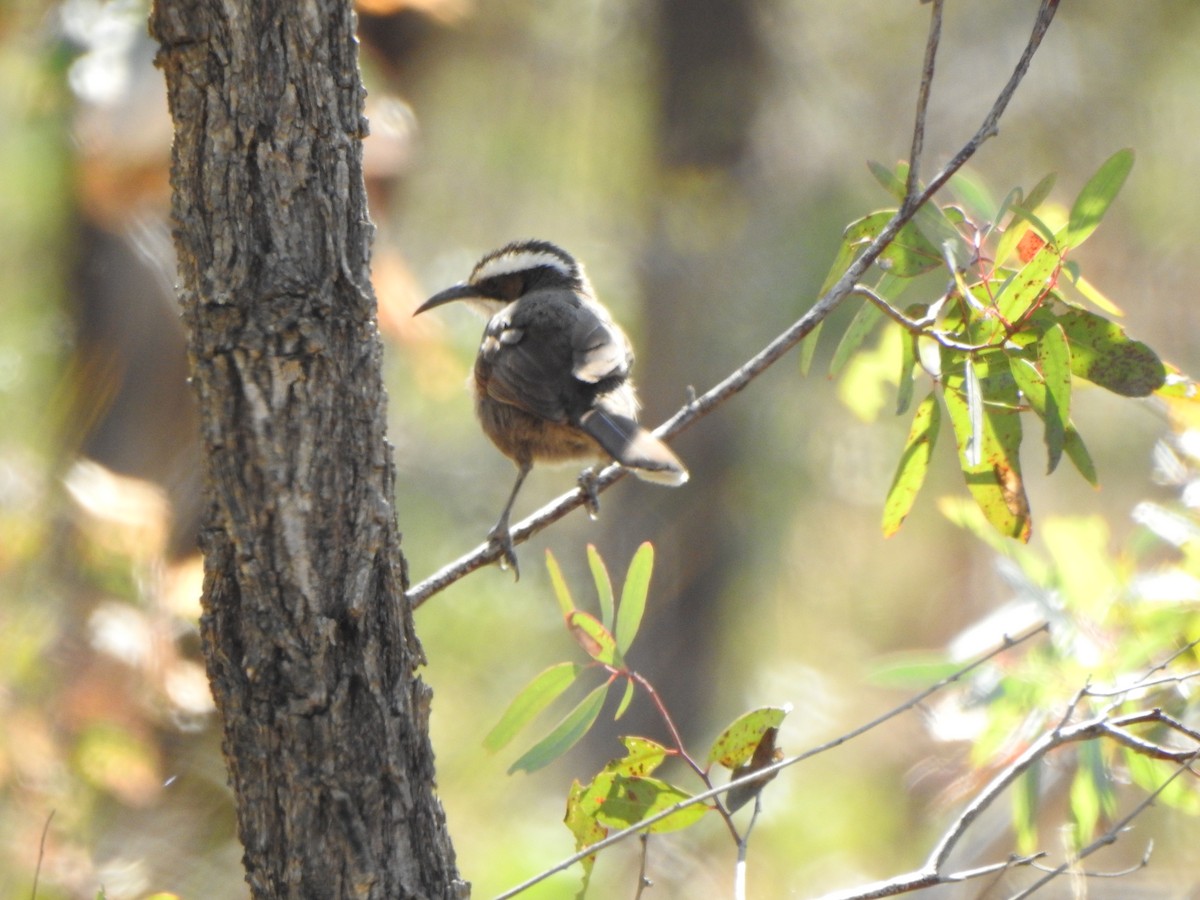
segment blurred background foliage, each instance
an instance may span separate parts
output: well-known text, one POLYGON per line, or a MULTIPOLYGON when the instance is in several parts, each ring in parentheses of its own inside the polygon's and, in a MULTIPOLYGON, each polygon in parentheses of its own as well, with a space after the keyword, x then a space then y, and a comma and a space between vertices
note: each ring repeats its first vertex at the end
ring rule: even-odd
MULTIPOLYGON (((365 155, 377 236, 374 271, 385 337, 404 549, 416 579, 480 542, 507 493, 512 468, 476 429, 464 383, 482 326, 463 310, 410 319, 425 294, 465 277, 478 255, 515 237, 547 237, 584 259, 599 293, 633 335, 647 422, 655 423, 749 357, 811 304, 847 222, 889 203, 864 165, 905 156, 928 15, 917 3, 682 0, 481 3, 468 0, 359 0, 371 133, 365 155)), ((192 551, 200 504, 194 422, 174 295, 166 184, 171 130, 140 0, 10 0, 0 7, 0 268, 3 274, 0 368, 0 896, 29 896, 45 833, 38 897, 140 898, 159 890, 197 898, 245 897, 233 816, 196 634, 200 567, 192 551)), ((951 520, 932 497, 963 494, 950 440, 941 441, 924 498, 895 539, 880 537, 879 513, 908 421, 861 422, 838 399, 838 385, 787 361, 675 442, 694 479, 675 493, 626 481, 605 495, 597 523, 578 515, 522 547, 524 579, 484 570, 433 599, 416 616, 429 660, 439 784, 464 876, 486 897, 570 854, 573 839, 561 822, 567 784, 620 752, 611 729, 535 776, 505 776, 510 759, 484 753, 480 741, 520 686, 563 653, 563 636, 539 558, 551 546, 577 591, 588 585, 584 543, 593 541, 618 572, 643 540, 655 541, 658 560, 643 634, 629 661, 654 681, 688 737, 702 747, 742 709, 793 703, 779 743, 789 753, 840 733, 898 702, 905 690, 870 677, 896 655, 994 643, 1014 622, 1003 617, 1037 579, 951 520)), ((1191 275, 1200 225, 1200 7, 1191 0, 1065 4, 1004 121, 968 171, 996 197, 1057 170, 1063 203, 1113 150, 1132 145, 1138 160, 1121 197, 1078 259, 1089 279, 1127 311, 1126 328, 1186 371, 1200 371, 1200 317, 1191 275)), ((772 784, 751 848, 750 889, 756 897, 806 895, 916 866, 960 801, 981 727, 928 727, 916 715, 783 775, 772 784)), ((1066 468, 1047 480, 1027 458, 1036 553, 1065 565, 1087 551, 1117 580, 1102 585, 1115 608, 1139 601, 1128 585, 1163 570, 1195 577, 1194 421, 1092 389, 1072 407, 1104 485, 1098 493, 1066 468), (1159 540, 1166 510, 1184 537, 1159 540)), ((1025 43, 1036 3, 949 2, 926 142, 929 166, 946 159, 975 128, 1025 43)), ((1039 682, 1031 702, 1063 701, 1105 662, 1144 666, 1174 635, 1195 637, 1196 589, 1183 577, 1155 615, 1100 616, 1109 630, 1039 682)), ((1138 824, 1160 846, 1150 867, 1127 880, 1090 883, 1091 896, 1194 896, 1197 822, 1160 806, 1138 824)), ((733 852, 720 827, 654 840, 655 897, 713 896, 728 891, 733 852)), ((632 891, 636 850, 622 847, 596 867, 595 897, 632 891)), ((517 514, 573 485, 574 472, 546 468, 531 476, 517 514)), ((1001 857, 1014 843, 1007 816, 981 823, 974 861, 1001 857)), ((636 702, 621 730, 662 738, 648 705, 636 702)), ((1123 842, 1102 864, 1112 869, 1140 856, 1145 843, 1123 842)), ((565 897, 578 882, 569 872, 528 895, 565 897)), ((814 373, 828 357, 846 308, 827 329, 814 373)), ((1062 822, 1061 805, 1047 787, 1046 823, 1062 822)), ((995 726, 1019 734, 1019 709, 995 726)))

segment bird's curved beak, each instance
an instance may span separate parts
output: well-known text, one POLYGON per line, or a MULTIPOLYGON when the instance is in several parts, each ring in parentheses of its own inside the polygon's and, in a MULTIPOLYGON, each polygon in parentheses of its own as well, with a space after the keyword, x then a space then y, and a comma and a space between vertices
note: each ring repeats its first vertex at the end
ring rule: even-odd
POLYGON ((464 282, 440 291, 429 298, 414 311, 414 316, 441 305, 458 300, 477 299, 480 295, 475 287, 468 283, 464 282))

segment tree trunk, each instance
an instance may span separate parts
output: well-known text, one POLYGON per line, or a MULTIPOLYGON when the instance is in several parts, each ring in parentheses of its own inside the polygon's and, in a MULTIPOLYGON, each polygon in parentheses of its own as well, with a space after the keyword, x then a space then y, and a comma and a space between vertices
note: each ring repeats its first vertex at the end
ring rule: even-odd
POLYGON ((374 299, 368 279, 371 235, 362 176, 363 98, 350 0, 157 0, 150 16, 175 126, 172 175, 173 211, 192 377, 200 408, 209 507, 201 539, 206 561, 201 629, 210 680, 224 729, 224 748, 236 797, 247 880, 255 897, 466 897, 434 786, 434 762, 427 731, 430 693, 414 671, 424 659, 403 594, 407 579, 393 507, 394 470, 388 443, 374 299))

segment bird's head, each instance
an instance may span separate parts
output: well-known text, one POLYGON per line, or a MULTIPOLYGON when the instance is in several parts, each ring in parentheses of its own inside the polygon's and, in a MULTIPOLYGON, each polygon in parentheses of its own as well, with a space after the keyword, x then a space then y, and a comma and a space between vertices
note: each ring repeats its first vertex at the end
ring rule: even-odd
POLYGON ((536 290, 550 288, 560 288, 580 293, 589 299, 593 296, 591 287, 580 263, 568 253, 553 243, 540 240, 514 241, 489 253, 477 262, 467 280, 434 294, 415 311, 415 315, 452 301, 463 300, 488 318, 511 303, 536 290))

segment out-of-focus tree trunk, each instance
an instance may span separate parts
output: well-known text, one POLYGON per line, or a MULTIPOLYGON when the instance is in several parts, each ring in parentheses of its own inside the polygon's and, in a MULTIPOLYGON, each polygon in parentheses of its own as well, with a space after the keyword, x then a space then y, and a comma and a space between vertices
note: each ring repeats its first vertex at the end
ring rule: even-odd
MULTIPOLYGON (((644 345, 636 370, 647 407, 646 422, 657 422, 687 398, 677 379, 683 373, 698 391, 710 387, 740 361, 727 348, 736 330, 729 322, 747 316, 748 297, 738 295, 739 260, 745 249, 745 196, 737 169, 745 158, 764 72, 764 49, 757 22, 758 5, 750 0, 656 0, 659 102, 656 131, 659 194, 643 257, 644 345), (661 396, 666 385, 674 385, 672 395, 661 396)), ((739 450, 737 412, 732 406, 673 442, 704 491, 647 492, 619 516, 601 520, 621 522, 621 530, 640 541, 648 533, 659 533, 655 594, 640 644, 655 651, 638 659, 638 666, 650 677, 687 734, 706 724, 701 717, 711 714, 713 686, 711 665, 718 648, 722 619, 719 608, 733 560, 743 551, 737 510, 710 501, 725 496, 739 450)), ((622 721, 622 733, 659 728, 650 710, 642 722, 622 721)))
POLYGON ((427 731, 430 694, 415 672, 423 657, 403 595, 406 577, 393 505, 393 464, 385 433, 385 408, 374 300, 368 279, 371 235, 362 176, 363 98, 350 0, 156 0, 151 19, 174 121, 173 213, 192 377, 199 403, 209 506, 201 540, 206 559, 202 630, 209 676, 224 728, 224 748, 236 797, 247 877, 254 897, 465 897, 434 785, 434 762, 427 731))

